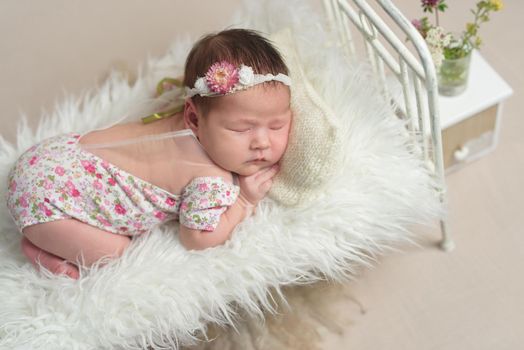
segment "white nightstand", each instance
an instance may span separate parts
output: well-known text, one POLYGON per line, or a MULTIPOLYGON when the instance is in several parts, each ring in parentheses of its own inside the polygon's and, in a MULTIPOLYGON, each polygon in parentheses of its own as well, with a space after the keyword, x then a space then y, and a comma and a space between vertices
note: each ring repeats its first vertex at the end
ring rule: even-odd
POLYGON ((478 52, 474 51, 471 60, 468 87, 461 95, 454 97, 439 96, 440 114, 444 160, 444 166, 447 172, 453 171, 493 150, 497 145, 500 127, 503 103, 513 92, 511 88, 483 58, 478 52))

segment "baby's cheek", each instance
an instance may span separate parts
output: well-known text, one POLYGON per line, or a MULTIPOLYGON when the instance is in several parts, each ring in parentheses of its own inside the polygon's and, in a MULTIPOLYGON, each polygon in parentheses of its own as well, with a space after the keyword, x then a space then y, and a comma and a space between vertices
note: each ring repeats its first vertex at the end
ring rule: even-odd
POLYGON ((280 147, 282 151, 283 154, 286 149, 289 141, 289 133, 286 132, 280 139, 280 147))
POLYGON ((275 146, 273 152, 275 159, 275 160, 279 160, 284 154, 287 147, 287 142, 283 141, 281 141, 276 145, 275 146))

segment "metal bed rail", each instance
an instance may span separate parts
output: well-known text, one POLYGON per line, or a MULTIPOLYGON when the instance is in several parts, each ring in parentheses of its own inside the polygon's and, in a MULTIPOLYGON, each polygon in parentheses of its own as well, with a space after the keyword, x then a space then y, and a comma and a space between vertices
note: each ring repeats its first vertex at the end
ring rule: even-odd
MULTIPOLYGON (((447 202, 440 121, 439 116, 438 93, 436 74, 431 55, 422 37, 410 22, 390 0, 375 0, 402 33, 413 46, 415 54, 410 51, 406 44, 375 11, 366 0, 323 0, 325 11, 339 38, 339 43, 351 61, 358 58, 358 53, 350 23, 363 35, 365 51, 373 71, 381 86, 385 97, 392 101, 391 85, 388 80, 390 76, 394 77, 402 87, 402 100, 395 104, 399 115, 407 120, 406 126, 412 135, 420 135, 421 143, 421 155, 437 182, 436 194, 443 205, 447 206, 447 202), (386 67, 391 74, 386 74, 386 67)), ((443 218, 440 222, 442 237, 440 248, 448 252, 455 247, 449 235, 447 218, 443 218)))

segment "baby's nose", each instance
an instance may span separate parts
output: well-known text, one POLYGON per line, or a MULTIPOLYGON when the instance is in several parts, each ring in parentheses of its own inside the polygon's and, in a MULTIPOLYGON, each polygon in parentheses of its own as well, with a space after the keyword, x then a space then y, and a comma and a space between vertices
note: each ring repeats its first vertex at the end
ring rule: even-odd
POLYGON ((264 149, 269 148, 270 145, 269 138, 266 131, 257 131, 255 134, 253 139, 251 143, 251 147, 255 149, 264 149))

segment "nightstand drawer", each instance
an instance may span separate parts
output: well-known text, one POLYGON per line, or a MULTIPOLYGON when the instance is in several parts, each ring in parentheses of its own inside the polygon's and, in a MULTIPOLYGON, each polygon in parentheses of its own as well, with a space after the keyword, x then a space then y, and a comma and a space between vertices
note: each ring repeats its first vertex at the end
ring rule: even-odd
POLYGON ((497 114, 501 104, 497 104, 447 128, 442 131, 442 136, 444 159, 444 167, 448 170, 459 166, 479 157, 494 148, 497 123, 497 114))

